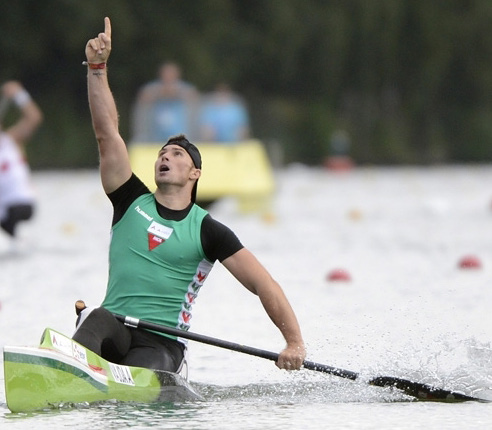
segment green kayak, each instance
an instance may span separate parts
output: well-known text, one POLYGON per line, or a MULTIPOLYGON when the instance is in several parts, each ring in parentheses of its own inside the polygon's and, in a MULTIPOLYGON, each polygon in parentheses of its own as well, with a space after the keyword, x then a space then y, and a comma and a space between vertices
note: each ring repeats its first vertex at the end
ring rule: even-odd
POLYGON ((4 369, 7 406, 13 412, 24 412, 80 404, 87 404, 109 400, 140 402, 179 402, 203 400, 201 396, 188 382, 185 375, 174 373, 121 365, 109 362, 66 336, 48 327, 44 332, 39 347, 11 346, 4 346, 4 369))

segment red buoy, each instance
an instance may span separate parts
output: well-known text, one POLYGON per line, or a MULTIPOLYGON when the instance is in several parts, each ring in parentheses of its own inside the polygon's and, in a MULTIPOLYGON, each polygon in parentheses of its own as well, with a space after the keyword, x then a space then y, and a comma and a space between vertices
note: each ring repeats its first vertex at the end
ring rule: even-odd
POLYGON ((349 273, 345 270, 340 268, 338 268, 331 271, 327 274, 327 280, 330 281, 351 281, 351 277, 349 273))
POLYGON ((468 255, 466 256, 465 256, 460 259, 458 264, 460 268, 467 269, 479 269, 483 266, 479 258, 473 255, 468 255))
POLYGON ((327 157, 323 160, 323 164, 325 168, 336 171, 348 171, 354 169, 354 163, 350 157, 346 156, 331 156, 327 157))

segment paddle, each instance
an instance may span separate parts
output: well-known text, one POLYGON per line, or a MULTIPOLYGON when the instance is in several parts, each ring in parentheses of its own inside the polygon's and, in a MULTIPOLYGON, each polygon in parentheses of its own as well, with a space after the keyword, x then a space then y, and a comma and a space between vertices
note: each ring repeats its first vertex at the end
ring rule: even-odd
MULTIPOLYGON (((133 328, 146 329, 191 340, 202 343, 275 361, 277 361, 280 354, 264 350, 185 331, 149 322, 144 321, 131 317, 119 315, 114 316, 126 325, 133 328)), ((456 402, 467 401, 473 401, 488 402, 488 400, 473 397, 460 393, 434 387, 429 385, 398 378, 385 376, 379 376, 368 381, 368 384, 380 387, 393 387, 402 391, 406 394, 421 400, 432 401, 456 402)), ((302 367, 311 370, 326 373, 347 379, 354 380, 359 379, 359 373, 305 360, 302 367)))

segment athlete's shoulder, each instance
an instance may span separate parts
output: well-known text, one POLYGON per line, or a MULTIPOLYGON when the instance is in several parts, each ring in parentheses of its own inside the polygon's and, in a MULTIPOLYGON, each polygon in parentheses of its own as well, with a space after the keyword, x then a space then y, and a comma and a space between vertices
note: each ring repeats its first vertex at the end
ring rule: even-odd
POLYGON ((108 197, 114 206, 113 223, 114 226, 123 216, 123 215, 134 201, 139 197, 147 195, 151 196, 151 193, 147 186, 133 173, 127 182, 126 182, 114 191, 108 194, 108 197))
POLYGON ((214 218, 208 213, 203 219, 202 223, 201 234, 204 251, 208 258, 212 261, 218 260, 222 262, 226 258, 232 255, 239 250, 243 248, 243 245, 232 229, 214 218))

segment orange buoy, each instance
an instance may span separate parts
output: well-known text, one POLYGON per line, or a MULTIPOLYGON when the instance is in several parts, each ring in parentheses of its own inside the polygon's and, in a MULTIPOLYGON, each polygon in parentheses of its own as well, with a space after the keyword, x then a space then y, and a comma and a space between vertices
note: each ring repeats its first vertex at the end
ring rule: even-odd
POLYGON ((327 274, 327 280, 330 281, 351 281, 351 277, 349 273, 345 270, 340 268, 338 268, 331 271, 327 274))
POLYGON ((274 213, 270 212, 264 212, 261 216, 262 221, 268 224, 274 224, 276 221, 276 217, 274 213))
POLYGON ((479 258, 473 255, 468 255, 463 257, 459 260, 458 266, 461 268, 466 269, 479 269, 483 266, 479 258))
POLYGON ((348 218, 353 221, 358 221, 362 219, 362 213, 360 210, 356 209, 351 209, 347 214, 348 218))

